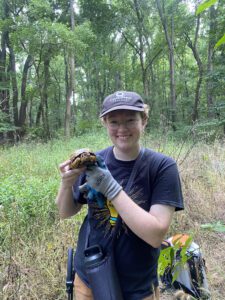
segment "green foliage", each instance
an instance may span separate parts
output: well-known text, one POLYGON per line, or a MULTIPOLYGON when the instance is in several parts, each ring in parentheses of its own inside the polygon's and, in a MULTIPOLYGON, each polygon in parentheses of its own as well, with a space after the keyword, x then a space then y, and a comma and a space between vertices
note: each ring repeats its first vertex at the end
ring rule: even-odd
POLYGON ((100 124, 100 120, 97 119, 97 113, 95 103, 90 99, 91 100, 86 99, 85 101, 81 101, 77 107, 76 121, 75 128, 76 133, 79 134, 87 133, 90 131, 97 130, 103 126, 100 124))
POLYGON ((50 227, 54 226, 57 219, 57 209, 54 201, 60 181, 60 177, 58 169, 59 163, 66 160, 75 149, 89 147, 95 151, 107 144, 107 138, 105 134, 99 130, 97 139, 94 131, 92 131, 85 135, 68 140, 55 140, 46 144, 35 143, 23 144, 0 151, 0 159, 1 163, 0 168, 0 243, 1 247, 0 251, 10 250, 12 236, 19 236, 24 242, 34 240, 41 237, 43 232, 48 232, 50 227))
MULTIPOLYGON (((15 109, 19 113, 21 101, 27 101, 25 127, 34 127, 28 130, 31 138, 36 137, 57 136, 55 132, 63 129, 64 123, 67 91, 71 75, 68 57, 74 56, 75 67, 74 71, 76 102, 80 105, 78 111, 72 115, 75 132, 80 133, 87 132, 93 127, 98 128, 97 119, 102 101, 106 95, 118 89, 134 90, 140 93, 151 108, 151 128, 164 127, 171 127, 170 119, 171 109, 168 50, 165 46, 166 42, 162 32, 162 28, 155 1, 111 1, 99 0, 85 1, 81 0, 76 3, 78 8, 75 12, 75 29, 71 30, 70 8, 68 1, 31 0, 33 1, 8 1, 9 11, 3 10, 0 22, 0 30, 6 32, 15 57, 17 86, 19 93, 18 100, 13 102, 13 88, 9 85, 12 73, 8 72, 11 55, 7 50, 2 76, 8 80, 1 83, 0 90, 9 89, 9 122, 1 125, 2 131, 6 132, 15 125, 14 115, 15 109), (21 89, 25 59, 29 53, 32 57, 32 65, 29 69, 24 99, 21 99, 21 89), (40 121, 37 116, 42 109, 40 121), (45 76, 48 72, 47 85, 45 76), (50 133, 46 133, 49 126, 50 133), (88 117, 86 111, 90 112, 88 117)), ((175 135, 180 136, 192 122, 191 118, 194 104, 196 83, 198 78, 196 62, 193 54, 187 46, 187 37, 194 41, 196 21, 196 15, 189 8, 186 2, 162 1, 170 35, 174 28, 175 79, 177 121, 178 129, 175 135)), ((223 99, 224 70, 223 61, 224 52, 222 46, 220 51, 216 51, 212 57, 212 68, 204 73, 198 107, 199 122, 205 122, 212 111, 212 118, 217 118, 218 122, 209 121, 222 131, 224 115, 218 114, 215 107, 219 107, 223 99), (209 90, 211 94, 212 108, 209 104, 209 90)), ((211 23, 209 14, 202 14, 198 38, 196 46, 205 68, 207 63, 207 51, 211 35, 217 39, 223 35, 224 21, 224 9, 220 0, 215 7, 215 27, 211 33, 211 23)), ((205 1, 198 7, 198 14, 212 5, 217 1, 205 1)), ((217 43, 215 47, 221 46, 224 41, 224 35, 217 43)))
POLYGON ((93 31, 97 34, 101 34, 105 36, 107 36, 114 30, 117 25, 115 12, 116 12, 113 5, 107 5, 109 4, 104 2, 106 1, 99 0, 95 1, 91 0, 88 1, 82 0, 80 1, 81 9, 81 17, 85 19, 85 20, 89 20, 92 24, 93 31))
POLYGON ((173 276, 172 283, 176 280, 179 275, 179 271, 184 268, 184 267, 190 256, 187 255, 187 250, 190 246, 192 242, 193 238, 189 237, 186 241, 184 245, 181 248, 179 240, 175 241, 174 246, 171 246, 161 250, 158 263, 158 273, 161 277, 168 268, 170 269, 173 276), (176 259, 177 255, 180 259, 176 259))
POLYGON ((10 237, 9 231, 19 235, 25 239, 29 239, 29 236, 35 236, 40 229, 52 224, 55 218, 55 211, 56 209, 53 201, 58 183, 57 172, 55 172, 54 156, 50 159, 46 160, 45 157, 47 157, 46 151, 43 146, 38 146, 25 145, 14 148, 9 148, 1 153, 1 161, 0 200, 2 218, 1 219, 1 230, 0 235, 2 240, 4 240, 4 247, 9 247, 10 237), (2 161, 3 156, 5 161, 2 161))
POLYGON ((12 131, 14 131, 18 128, 12 124, 10 122, 7 114, 0 110, 0 133, 6 133, 12 131))
POLYGON ((225 224, 223 222, 219 221, 215 223, 209 223, 203 224, 202 223, 201 228, 208 230, 213 231, 220 233, 225 233, 225 224))
POLYGON ((42 141, 40 140, 45 140, 46 134, 46 133, 43 127, 41 126, 34 126, 30 128, 27 128, 26 131, 26 138, 27 142, 29 139, 29 141, 36 140, 36 141, 38 140, 42 141))
POLYGON ((208 8, 215 4, 218 0, 207 0, 205 1, 199 5, 197 9, 196 14, 197 15, 204 11, 208 8))
POLYGON ((54 202, 59 184, 60 178, 58 167, 59 163, 66 160, 75 149, 88 147, 94 150, 100 149, 103 145, 107 145, 107 139, 103 131, 99 130, 97 140, 93 130, 87 134, 70 140, 55 140, 47 144, 32 143, 15 146, 1 151, 0 156, 1 163, 0 170, 0 212, 2 216, 0 224, 0 235, 2 239, 9 239, 8 233, 9 227, 16 222, 17 227, 16 232, 25 238, 26 234, 31 231, 33 237, 43 225, 43 230, 54 223, 56 216, 56 206, 54 202))
POLYGON ((223 44, 225 44, 225 33, 220 40, 219 38, 219 41, 216 43, 215 48, 217 48, 223 44))
POLYGON ((50 5, 49 1, 45 0, 31 0, 30 2, 29 0, 29 5, 28 16, 33 20, 35 20, 49 18, 53 13, 52 9, 50 5))
MULTIPOLYGON (((86 207, 74 218, 60 221, 54 200, 60 183, 60 175, 58 169, 59 163, 65 161, 75 149, 89 147, 95 151, 106 147, 110 144, 105 129, 98 128, 98 132, 94 128, 87 133, 68 139, 51 140, 47 143, 33 142, 5 148, 1 148, 0 155, 0 254, 1 269, 0 285, 5 288, 0 289, 0 299, 10 298, 15 299, 21 298, 26 299, 42 299, 65 299, 65 285, 67 250, 69 246, 76 246, 78 232, 86 212, 86 207)), ((171 232, 173 236, 177 231, 183 232, 198 230, 199 218, 206 222, 211 222, 211 210, 221 214, 218 220, 222 218, 222 211, 214 203, 207 201, 207 197, 214 199, 208 184, 204 185, 204 176, 215 157, 224 161, 224 148, 218 141, 216 148, 202 143, 196 150, 187 162, 181 172, 186 202, 186 209, 183 214, 178 213, 174 219, 178 216, 178 223, 176 220, 171 232), (197 183, 195 188, 192 184, 197 183)), ((219 234, 217 240, 215 232, 209 239, 210 232, 201 230, 198 237, 201 243, 205 243, 205 249, 217 249, 217 253, 207 261, 213 294, 217 295, 219 283, 221 284, 220 293, 224 291, 221 281, 221 276, 214 277, 215 272, 223 272, 223 264, 218 264, 218 259, 222 260, 221 251, 223 243, 219 234)), ((167 136, 160 134, 156 136, 152 134, 146 136, 146 146, 156 150, 160 149, 165 153, 176 154, 181 145, 174 139, 167 140, 167 136)), ((224 181, 224 172, 213 174, 218 182, 213 189, 216 193, 217 201, 224 201, 223 193, 224 181)), ((162 273, 166 266, 171 266, 176 250, 169 248, 165 253, 165 258, 160 258, 160 269, 162 273)), ((182 255, 182 266, 185 262, 185 248, 182 255)), ((181 156, 185 156, 185 148, 181 156)), ((214 299, 221 299, 216 295, 214 299)))
POLYGON ((200 122, 196 123, 193 132, 193 136, 202 140, 204 140, 208 142, 213 142, 217 139, 222 139, 224 135, 224 131, 225 119, 223 116, 221 120, 215 119, 207 120, 200 122))
MULTIPOLYGON (((197 9, 196 14, 197 15, 201 13, 207 9, 208 8, 215 4, 215 3, 219 1, 217 0, 208 0, 199 5, 197 9)), ((225 33, 217 42, 214 48, 216 49, 223 44, 225 44, 225 33)))
POLYGON ((73 35, 74 39, 73 37, 74 42, 72 45, 74 48, 74 52, 79 56, 83 55, 84 51, 87 51, 91 44, 96 41, 96 37, 93 32, 90 25, 90 22, 84 22, 84 23, 78 26, 76 26, 73 35))
POLYGON ((1 32, 8 30, 9 30, 9 28, 13 26, 14 23, 12 19, 6 18, 8 19, 0 19, 0 31, 3 31, 1 32))

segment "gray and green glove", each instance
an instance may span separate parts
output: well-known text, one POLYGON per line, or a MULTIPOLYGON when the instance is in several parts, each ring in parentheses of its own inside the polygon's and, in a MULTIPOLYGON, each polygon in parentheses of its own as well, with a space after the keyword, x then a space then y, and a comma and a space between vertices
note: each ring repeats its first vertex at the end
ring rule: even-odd
POLYGON ((107 199, 112 200, 122 189, 118 182, 114 179, 109 170, 108 170, 100 156, 97 156, 97 165, 89 167, 86 172, 86 176, 87 184, 88 185, 92 188, 98 192, 102 193, 107 199))

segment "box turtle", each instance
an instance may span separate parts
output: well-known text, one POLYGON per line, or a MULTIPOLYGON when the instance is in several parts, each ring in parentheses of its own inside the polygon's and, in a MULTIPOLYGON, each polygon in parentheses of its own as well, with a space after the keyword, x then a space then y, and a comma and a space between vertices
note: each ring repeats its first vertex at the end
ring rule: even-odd
POLYGON ((84 166, 88 166, 93 165, 96 163, 96 156, 93 152, 86 148, 82 149, 76 150, 72 155, 71 154, 69 168, 71 169, 80 168, 84 166))

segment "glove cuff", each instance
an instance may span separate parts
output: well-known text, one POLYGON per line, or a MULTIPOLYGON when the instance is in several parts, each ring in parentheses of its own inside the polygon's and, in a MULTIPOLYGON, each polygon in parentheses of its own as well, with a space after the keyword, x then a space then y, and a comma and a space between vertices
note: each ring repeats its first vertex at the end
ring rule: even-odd
POLYGON ((107 192, 107 199, 111 200, 109 201, 113 201, 113 200, 122 189, 122 185, 121 187, 115 180, 115 182, 113 186, 112 184, 107 192))

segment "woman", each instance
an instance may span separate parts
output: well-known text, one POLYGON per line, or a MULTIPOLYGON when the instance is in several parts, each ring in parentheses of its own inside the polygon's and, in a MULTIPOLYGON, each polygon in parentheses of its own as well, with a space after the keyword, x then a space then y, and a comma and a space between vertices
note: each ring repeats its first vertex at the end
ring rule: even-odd
POLYGON ((76 271, 75 282, 75 292, 77 300, 93 299, 92 292, 85 272, 83 251, 85 246, 87 222, 90 227, 89 244, 93 245, 97 243, 104 249, 106 248, 118 216, 122 218, 123 223, 115 248, 115 258, 118 275, 124 300, 148 300, 159 299, 159 294, 157 274, 157 262, 159 254, 159 248, 170 226, 174 212, 183 208, 183 202, 178 171, 176 164, 171 158, 148 149, 141 151, 140 138, 146 126, 148 118, 148 109, 140 95, 134 92, 120 91, 106 97, 103 103, 101 117, 105 127, 112 142, 113 146, 98 152, 98 156, 105 159, 107 168, 96 166, 89 169, 84 168, 72 170, 68 170, 69 160, 60 165, 62 178, 61 185, 57 198, 57 203, 61 217, 66 218, 76 214, 84 203, 88 203, 88 215, 81 228, 75 258, 75 267, 76 271), (100 207, 97 203, 85 198, 83 192, 87 185, 104 195, 105 199, 104 205, 100 207), (128 192, 124 190, 136 160, 142 155, 132 186, 128 192))

